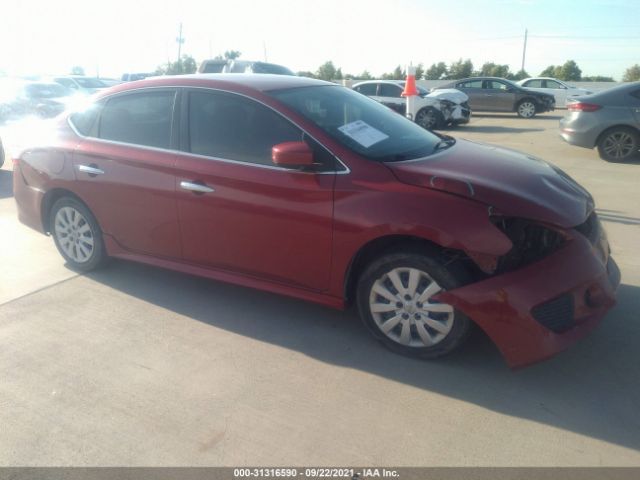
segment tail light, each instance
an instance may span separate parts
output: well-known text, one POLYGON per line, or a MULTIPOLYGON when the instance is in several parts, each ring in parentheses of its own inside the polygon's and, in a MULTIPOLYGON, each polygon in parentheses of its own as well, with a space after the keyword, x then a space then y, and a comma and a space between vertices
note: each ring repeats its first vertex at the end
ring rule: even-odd
POLYGON ((600 105, 582 102, 576 102, 574 103, 569 103, 566 108, 570 111, 593 112, 598 110, 603 107, 600 105))

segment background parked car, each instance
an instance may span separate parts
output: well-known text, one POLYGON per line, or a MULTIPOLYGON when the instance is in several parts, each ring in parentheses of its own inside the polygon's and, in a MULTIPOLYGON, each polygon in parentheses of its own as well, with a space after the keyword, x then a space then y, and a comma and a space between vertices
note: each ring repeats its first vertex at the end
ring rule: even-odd
MULTIPOLYGON (((415 122, 424 128, 429 129, 441 128, 447 125, 456 125, 468 123, 471 115, 467 95, 457 90, 440 90, 431 94, 422 87, 418 87, 419 94, 418 101, 418 110, 416 114, 415 122)), ((352 88, 356 91, 370 97, 403 115, 406 111, 406 99, 401 95, 404 89, 405 82, 398 80, 376 80, 356 83, 352 88)))
POLYGON ((156 75, 153 73, 124 73, 121 78, 122 81, 125 82, 140 80, 156 75))
POLYGON ((54 81, 73 91, 80 92, 78 93, 92 94, 102 89, 107 88, 107 85, 97 78, 93 77, 73 75, 65 76, 54 77, 53 80, 54 81))
POLYGON ((555 99, 553 95, 523 88, 507 79, 492 77, 476 77, 458 80, 436 88, 438 89, 453 88, 463 91, 469 96, 469 104, 474 111, 505 112, 516 112, 521 118, 531 118, 537 114, 553 110, 555 106, 555 99))
POLYGON ((600 156, 603 160, 620 162, 629 160, 636 156, 640 147, 640 82, 635 82, 630 84, 618 86, 598 93, 573 99, 567 104, 568 111, 560 123, 561 136, 570 144, 588 148, 597 147, 600 156))
POLYGON ((528 89, 553 94, 555 99, 556 107, 566 107, 567 101, 573 97, 588 95, 592 93, 591 91, 566 84, 560 80, 547 77, 537 77, 520 80, 517 84, 528 89))
POLYGON ((74 92, 55 82, 43 82, 14 80, 3 84, 0 106, 1 121, 14 120, 25 116, 34 115, 44 118, 54 117, 78 100, 74 92))
POLYGON ((254 73, 267 74, 290 75, 296 75, 289 69, 281 65, 265 62, 241 60, 227 60, 212 59, 202 61, 197 73, 254 73))

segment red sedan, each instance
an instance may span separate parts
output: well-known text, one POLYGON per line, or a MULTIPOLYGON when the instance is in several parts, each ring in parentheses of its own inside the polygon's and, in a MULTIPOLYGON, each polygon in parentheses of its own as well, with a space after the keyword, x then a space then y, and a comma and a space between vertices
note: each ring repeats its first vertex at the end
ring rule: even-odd
POLYGON ((431 358, 446 354, 462 344, 474 322, 491 337, 512 367, 525 365, 554 355, 593 328, 613 304, 620 276, 588 192, 555 166, 525 154, 430 133, 367 97, 331 83, 297 77, 262 75, 199 75, 149 79, 117 86, 99 95, 88 109, 60 116, 53 140, 22 150, 14 160, 14 191, 21 222, 51 236, 68 265, 83 272, 101 266, 108 257, 118 257, 300 298, 337 308, 356 302, 362 319, 372 334, 388 347, 403 354, 431 358))

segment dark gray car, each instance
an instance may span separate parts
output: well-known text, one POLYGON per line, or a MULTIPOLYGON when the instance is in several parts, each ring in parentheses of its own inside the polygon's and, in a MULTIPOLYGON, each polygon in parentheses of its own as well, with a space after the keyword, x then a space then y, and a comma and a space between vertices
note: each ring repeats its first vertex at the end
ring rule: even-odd
POLYGON ((555 99, 553 95, 526 89, 506 79, 493 77, 475 77, 453 81, 436 89, 454 88, 462 91, 469 96, 469 105, 473 111, 504 112, 515 112, 522 118, 532 118, 535 114, 555 110, 555 99))
POLYGON ((567 103, 567 113, 560 123, 561 136, 570 144, 592 149, 597 146, 600 157, 605 160, 619 162, 629 160, 636 156, 640 147, 640 82, 633 82, 587 96, 578 97, 567 103))

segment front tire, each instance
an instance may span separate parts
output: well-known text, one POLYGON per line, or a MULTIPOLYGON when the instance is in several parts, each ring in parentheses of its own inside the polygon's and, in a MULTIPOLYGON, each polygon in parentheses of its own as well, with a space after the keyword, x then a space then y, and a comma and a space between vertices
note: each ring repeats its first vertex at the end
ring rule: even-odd
POLYGON ((90 271, 104 264, 107 257, 101 231, 95 218, 88 208, 76 199, 69 197, 63 197, 55 202, 50 213, 50 228, 56 247, 65 260, 73 269, 84 272, 90 271))
POLYGON ((536 103, 529 99, 525 99, 520 101, 517 106, 516 111, 519 117, 524 118, 533 118, 537 112, 537 108, 536 103))
POLYGON ((417 115, 416 113, 415 123, 424 128, 428 130, 432 130, 442 128, 444 123, 444 119, 442 113, 433 107, 425 107, 418 111, 417 115))
POLYGON ((426 358, 436 358, 447 354, 459 347, 467 337, 472 324, 469 318, 449 305, 437 301, 432 298, 443 290, 453 289, 464 284, 468 279, 466 272, 452 265, 447 266, 435 255, 426 255, 422 253, 393 253, 384 256, 373 262, 363 273, 358 283, 357 300, 360 317, 372 335, 393 351, 408 356, 426 358))
POLYGON ((640 139, 638 133, 630 128, 622 127, 616 127, 604 133, 598 141, 597 146, 600 158, 610 162, 623 162, 628 160, 637 154, 640 144, 640 139))

